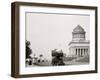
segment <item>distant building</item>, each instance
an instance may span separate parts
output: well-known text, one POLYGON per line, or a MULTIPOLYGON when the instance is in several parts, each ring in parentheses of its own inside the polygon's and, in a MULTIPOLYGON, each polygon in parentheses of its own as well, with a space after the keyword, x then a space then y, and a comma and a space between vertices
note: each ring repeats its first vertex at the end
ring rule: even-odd
POLYGON ((90 45, 89 40, 86 40, 86 36, 85 35, 86 33, 83 28, 79 25, 78 24, 74 30, 73 29, 72 36, 72 40, 69 44, 69 56, 73 56, 71 57, 75 56, 78 57, 82 57, 88 55, 89 55, 90 50, 89 43, 90 45))

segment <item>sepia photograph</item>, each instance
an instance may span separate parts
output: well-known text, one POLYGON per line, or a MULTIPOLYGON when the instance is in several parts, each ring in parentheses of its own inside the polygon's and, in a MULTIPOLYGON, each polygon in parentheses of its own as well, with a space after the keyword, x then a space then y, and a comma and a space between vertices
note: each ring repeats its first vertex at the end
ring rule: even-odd
POLYGON ((78 65, 87 65, 89 64, 90 46, 90 15, 78 14, 63 14, 43 13, 26 12, 25 14, 26 20, 26 57, 25 61, 26 67, 30 67, 45 66, 61 66, 78 65))

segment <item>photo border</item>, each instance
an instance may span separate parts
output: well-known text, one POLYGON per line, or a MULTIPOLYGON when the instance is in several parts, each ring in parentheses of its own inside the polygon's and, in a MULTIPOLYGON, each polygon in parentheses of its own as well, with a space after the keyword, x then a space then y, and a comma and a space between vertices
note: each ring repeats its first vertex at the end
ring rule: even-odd
POLYGON ((98 72, 97 65, 98 67, 97 62, 98 57, 96 56, 98 56, 97 54, 98 46, 97 48, 98 40, 97 42, 98 37, 96 36, 98 36, 97 31, 98 30, 97 25, 97 12, 98 14, 97 9, 97 7, 95 6, 87 6, 73 5, 69 5, 55 4, 39 3, 23 2, 13 2, 11 5, 11 76, 17 78, 30 77, 34 77, 49 76, 64 75, 80 74, 92 73, 96 73, 98 72), (35 74, 29 74, 21 75, 19 74, 20 70, 19 72, 20 69, 19 64, 20 66, 19 61, 19 47, 20 43, 19 45, 20 41, 19 36, 20 35, 19 24, 20 24, 19 17, 20 17, 19 12, 20 6, 35 6, 44 7, 48 7, 63 8, 67 8, 80 9, 95 10, 95 70, 83 71, 66 72, 59 72, 51 73, 35 74))

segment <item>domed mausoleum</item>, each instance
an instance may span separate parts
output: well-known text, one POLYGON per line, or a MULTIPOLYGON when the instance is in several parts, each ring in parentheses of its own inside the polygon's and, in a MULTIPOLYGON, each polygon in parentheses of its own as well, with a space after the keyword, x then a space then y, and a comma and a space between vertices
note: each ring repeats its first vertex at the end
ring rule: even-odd
POLYGON ((90 51, 89 46, 89 40, 86 40, 85 36, 86 37, 85 35, 86 33, 84 29, 79 25, 78 24, 74 30, 73 29, 72 36, 72 40, 69 44, 69 56, 73 56, 82 57, 88 55, 89 55, 89 49, 90 51))

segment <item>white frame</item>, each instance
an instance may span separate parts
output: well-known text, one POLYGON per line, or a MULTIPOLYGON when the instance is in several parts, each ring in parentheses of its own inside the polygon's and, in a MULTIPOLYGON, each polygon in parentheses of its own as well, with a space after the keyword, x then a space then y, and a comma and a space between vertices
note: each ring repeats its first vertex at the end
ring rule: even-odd
POLYGON ((43 73, 58 72, 62 72, 67 71, 65 72, 80 71, 95 70, 95 53, 94 55, 95 49, 95 44, 92 43, 95 43, 95 33, 94 35, 95 31, 95 11, 93 10, 89 10, 73 9, 68 9, 70 8, 66 9, 58 8, 41 7, 27 6, 20 6, 20 33, 21 31, 20 36, 20 74, 32 74, 34 71, 34 74, 43 73), (90 27, 91 25, 90 34, 91 34, 90 37, 90 54, 91 52, 90 57, 90 64, 88 65, 77 65, 69 66, 53 67, 48 67, 50 68, 46 67, 41 67, 43 68, 39 67, 33 67, 35 68, 31 67, 27 68, 26 69, 25 64, 23 64, 25 61, 25 53, 24 55, 25 51, 25 30, 26 32, 25 27, 25 12, 38 12, 53 13, 58 13, 77 14, 77 15, 79 14, 90 15, 90 27))

